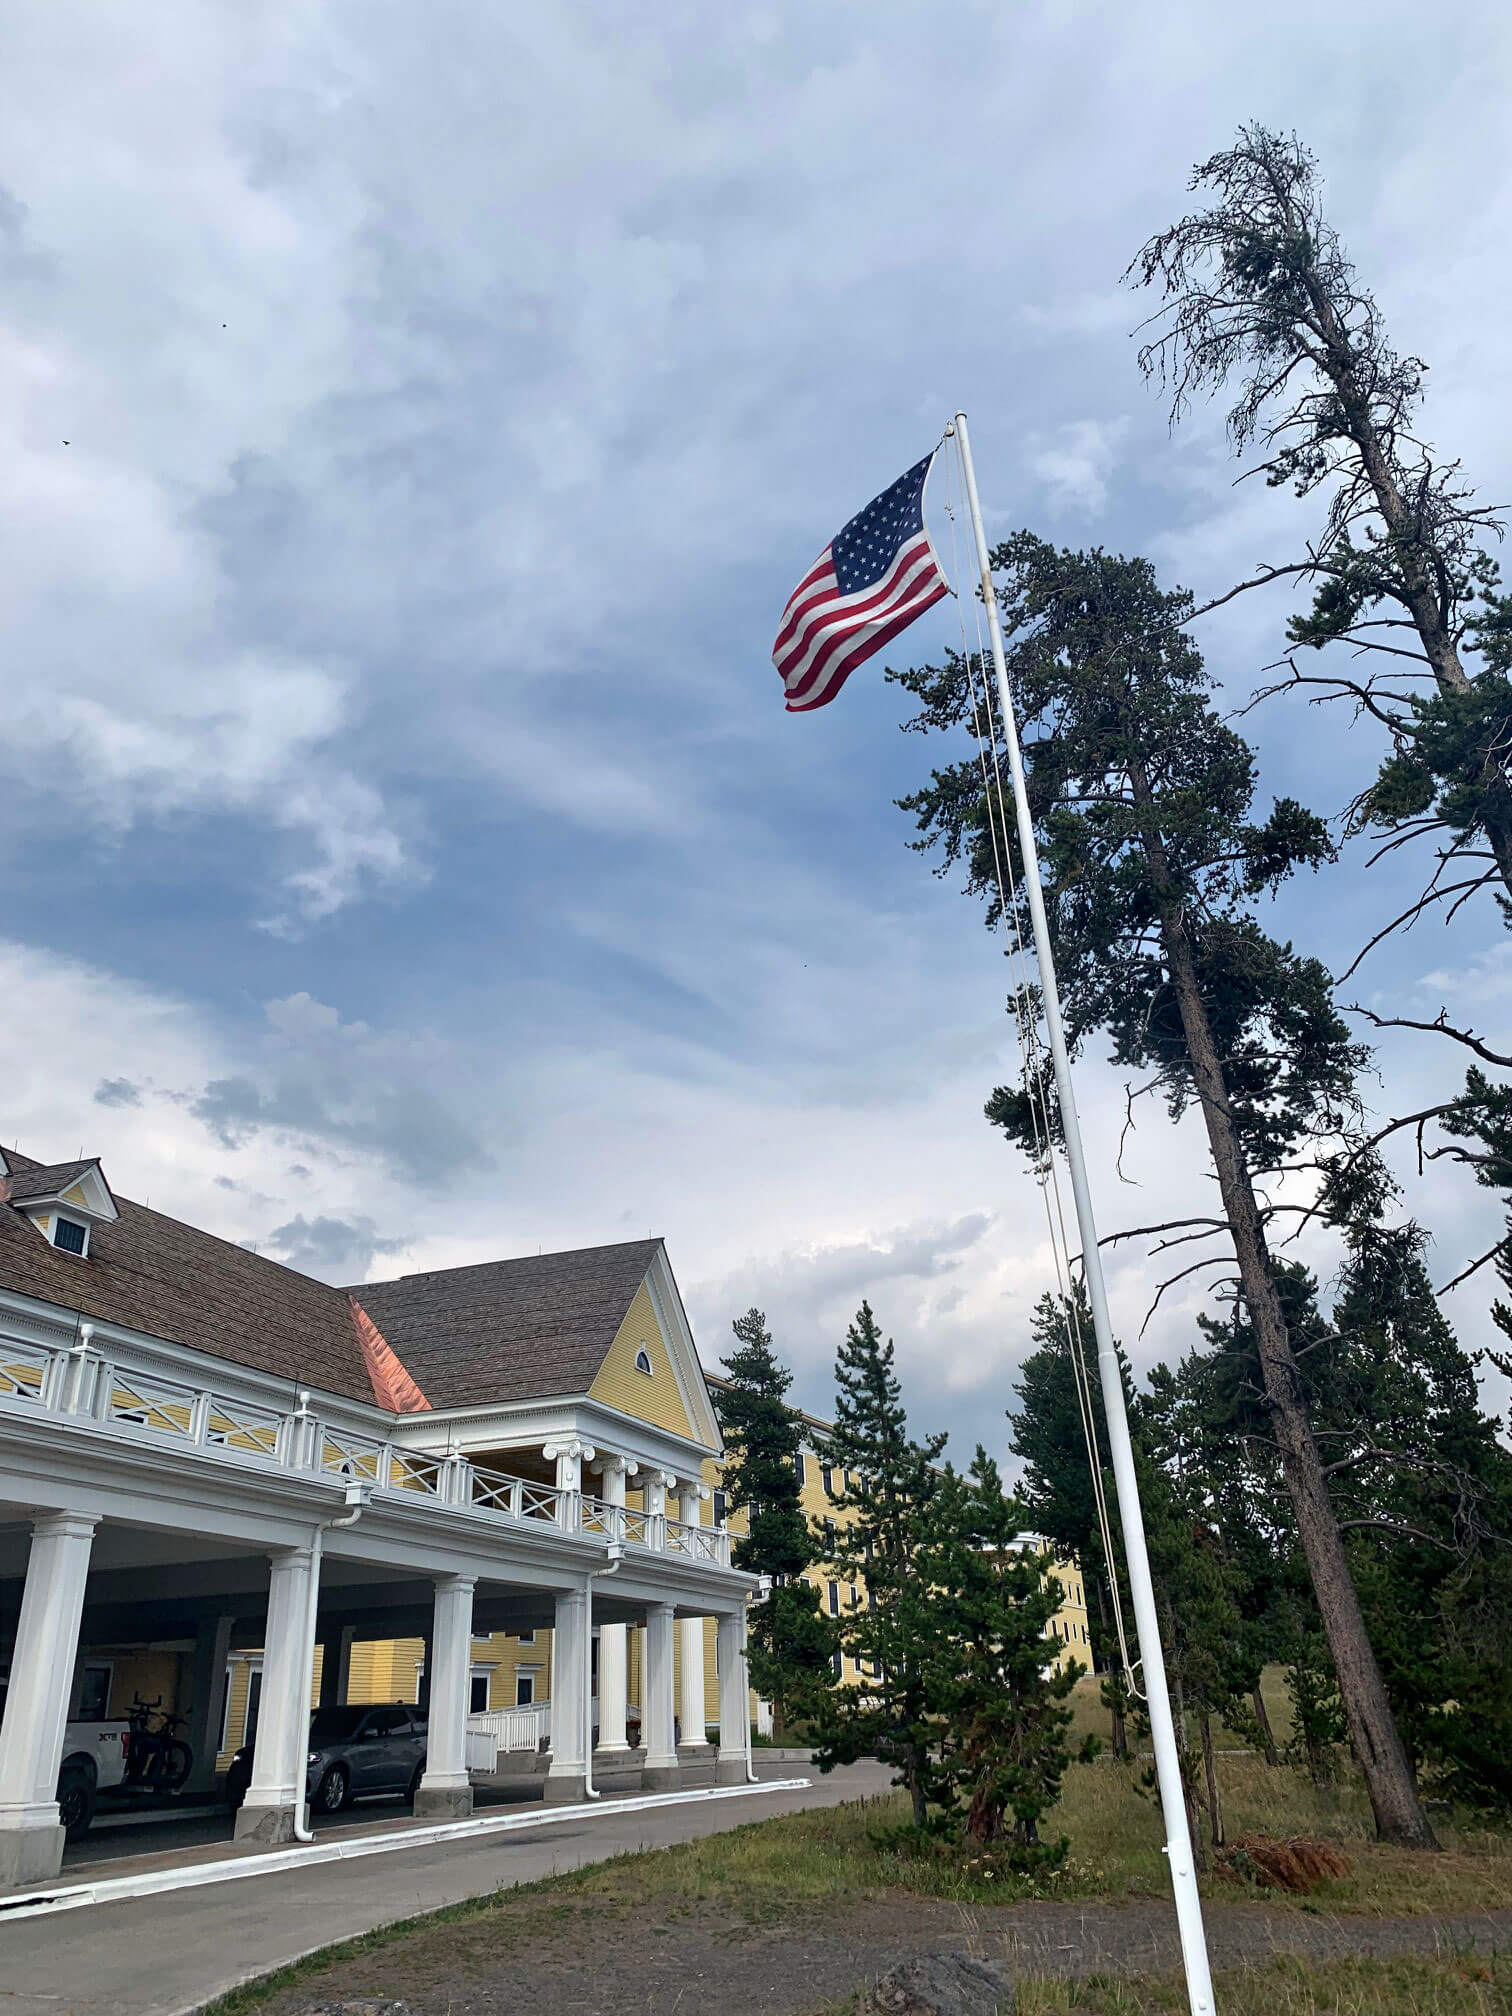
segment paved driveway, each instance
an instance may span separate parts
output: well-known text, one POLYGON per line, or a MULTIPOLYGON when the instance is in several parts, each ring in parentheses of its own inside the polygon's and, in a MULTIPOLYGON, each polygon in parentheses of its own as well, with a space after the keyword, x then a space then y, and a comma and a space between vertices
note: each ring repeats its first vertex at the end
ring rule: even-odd
MULTIPOLYGON (((550 1826, 396 1852, 0 1924, 0 1959, 6 2016, 177 2016, 246 1980, 323 1946, 400 1918, 642 1848, 670 1845, 787 1812, 881 1792, 890 1780, 883 1767, 864 1763, 814 1778, 811 1788, 643 1811, 617 1812, 612 1801, 550 1826)), ((767 1777, 805 1776, 801 1766, 757 1761, 758 1772, 767 1777)))

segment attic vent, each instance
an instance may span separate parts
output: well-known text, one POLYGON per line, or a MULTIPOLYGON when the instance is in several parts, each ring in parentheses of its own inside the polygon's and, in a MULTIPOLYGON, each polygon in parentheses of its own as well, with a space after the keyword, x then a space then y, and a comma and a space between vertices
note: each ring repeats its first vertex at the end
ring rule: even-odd
POLYGON ((53 1243, 60 1250, 80 1256, 86 1255, 88 1242, 88 1227, 83 1223, 59 1215, 55 1218, 53 1243))
POLYGON ((642 1347, 636 1352, 635 1363, 635 1368, 640 1372, 648 1376, 652 1376, 653 1368, 649 1355, 646 1348, 642 1347))

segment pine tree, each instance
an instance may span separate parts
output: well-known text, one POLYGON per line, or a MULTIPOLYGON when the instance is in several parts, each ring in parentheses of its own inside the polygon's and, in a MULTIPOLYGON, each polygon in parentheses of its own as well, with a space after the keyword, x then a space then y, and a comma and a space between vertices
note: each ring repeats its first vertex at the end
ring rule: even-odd
MULTIPOLYGON (((951 1820, 1011 1870, 1029 1873, 1061 1862, 1069 1843, 1041 1840, 1040 1823, 1059 1796, 1062 1778, 1072 1756, 1067 1739, 1073 1714, 1065 1702, 1082 1670, 1074 1659, 1055 1671, 1051 1661, 1049 1628, 1063 1595, 1041 1556, 1023 1546, 1024 1507, 1004 1492, 998 1468, 979 1446, 966 1476, 946 1466, 932 1500, 919 1568, 934 1594, 934 1695, 945 1726, 937 1778, 939 1797, 953 1801, 951 1820)), ((1089 1759, 1097 1745, 1088 1737, 1078 1754, 1089 1759)))
MULTIPOLYGON (((1060 1297, 1047 1291, 1030 1317, 1034 1348, 1021 1363, 1016 1388, 1018 1403, 1009 1410, 1010 1447, 1025 1463, 1018 1493, 1028 1527, 1050 1539, 1061 1556, 1080 1563, 1084 1587, 1093 1594, 1087 1622, 1094 1664, 1103 1671, 1102 1697, 1111 1717, 1113 1754, 1122 1760, 1128 1753, 1126 1726, 1129 1699, 1114 1618, 1112 1574, 1118 1574, 1120 1591, 1126 1586, 1121 1553, 1110 1566, 1104 1549, 1090 1458, 1072 1358, 1073 1342, 1067 1308, 1060 1297)), ((1112 1476, 1106 1462, 1107 1438, 1100 1383, 1094 1370, 1089 1387, 1106 1502, 1116 1502, 1112 1476)), ((1092 1339, 1090 1309, 1078 1282, 1078 1322, 1082 1338, 1092 1339)))
MULTIPOLYGON (((1292 643, 1319 651, 1338 641, 1349 647, 1349 670, 1320 676, 1292 670, 1293 680, 1348 701, 1352 719, 1372 718, 1384 728, 1391 752, 1353 811, 1405 839, 1438 832, 1477 882, 1500 882, 1505 915, 1512 918, 1512 795, 1507 775, 1512 706, 1512 599, 1496 595, 1497 569, 1486 548, 1500 530, 1498 511, 1476 503, 1455 461, 1439 459, 1424 441, 1418 416, 1426 364, 1392 350, 1380 312, 1323 212, 1317 163, 1301 141, 1254 124, 1240 129, 1235 145, 1198 166, 1191 181, 1215 200, 1149 240, 1128 271, 1165 297, 1139 362, 1171 389, 1175 419, 1194 394, 1243 378, 1228 422, 1236 453, 1257 447, 1267 484, 1328 496, 1323 523, 1302 559, 1262 570, 1259 582, 1295 576, 1314 585, 1313 607, 1289 626, 1292 643), (1465 665, 1466 643, 1480 646, 1482 665, 1465 665)), ((1422 900, 1438 900, 1467 886, 1458 880, 1422 900)))
POLYGON ((812 1721, 833 1681, 834 1631, 822 1611, 818 1591, 804 1574, 818 1559, 818 1549, 801 1505, 796 1461, 803 1442, 801 1422, 785 1400, 793 1375, 776 1357, 763 1313, 754 1307, 731 1325, 739 1344, 722 1363, 731 1384, 714 1395, 728 1457, 724 1486, 731 1504, 748 1510, 748 1533, 736 1539, 732 1552, 734 1566, 771 1577, 771 1591, 749 1611, 749 1657, 752 1683, 757 1693, 773 1701, 774 1732, 780 1738, 793 1721, 812 1721))
POLYGON ((817 1761, 823 1770, 869 1754, 892 1766, 910 1795, 915 1826, 923 1827, 937 1783, 934 1754, 939 1734, 938 1668, 934 1658, 934 1596, 921 1558, 938 1477, 935 1466, 947 1439, 943 1434, 919 1443, 910 1438, 890 1339, 884 1342, 869 1304, 864 1301, 836 1358, 836 1414, 823 1451, 839 1486, 832 1494, 839 1514, 830 1546, 830 1567, 853 1593, 839 1620, 840 1642, 859 1670, 858 1685, 834 1689, 825 1702, 817 1761))
MULTIPOLYGON (((1186 632, 1191 598, 1161 590, 1147 561, 1060 550, 1021 532, 995 554, 1004 626, 1024 720, 1028 804, 1040 841, 1051 930, 1071 1045, 1106 1032, 1117 1062, 1150 1072, 1174 1117, 1195 1106, 1203 1123, 1245 1304, 1257 1337, 1267 1403, 1289 1493, 1380 1835, 1408 1845, 1433 1843, 1369 1639, 1301 1391, 1266 1235, 1273 1212, 1256 1183, 1311 1149, 1316 1162, 1358 1117, 1357 1075, 1364 1058, 1334 1006, 1327 971, 1262 930, 1256 903, 1296 869, 1331 857, 1325 825, 1293 801, 1279 800, 1264 823, 1253 823, 1254 754, 1218 713, 1200 656, 1186 632)), ((920 848, 943 847, 946 867, 963 858, 993 921, 1000 901, 976 751, 901 803, 916 814, 920 848)), ((922 702, 917 729, 954 729, 975 719, 974 667, 952 652, 944 665, 891 674, 922 702)), ((1038 1153, 1035 1107, 1026 1088, 995 1093, 988 1113, 1031 1153, 1038 1153)), ((1001 805, 996 814, 1013 850, 1015 818, 1001 805)), ((988 720, 1001 741, 994 693, 988 720)))

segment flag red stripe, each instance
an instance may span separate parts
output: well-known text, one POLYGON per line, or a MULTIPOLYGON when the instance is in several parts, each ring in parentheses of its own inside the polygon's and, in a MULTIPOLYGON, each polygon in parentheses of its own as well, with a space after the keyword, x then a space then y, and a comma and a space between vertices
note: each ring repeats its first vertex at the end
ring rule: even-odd
POLYGON ((885 574, 862 591, 847 594, 840 592, 830 564, 827 582, 810 595, 792 641, 784 648, 782 631, 773 647, 773 660, 788 682, 805 671, 816 637, 839 623, 865 622, 874 607, 896 593, 922 557, 934 560, 926 535, 921 533, 898 551, 885 574))
POLYGON ((901 596, 912 602, 919 592, 921 575, 925 584, 941 579, 926 539, 920 538, 901 551, 888 575, 863 597, 842 598, 814 616, 798 643, 780 663, 789 698, 802 696, 822 675, 829 660, 847 639, 896 606, 901 596))
POLYGON ((901 610, 889 621, 880 625, 871 635, 857 641, 855 650, 837 663, 832 663, 829 676, 821 691, 796 700, 789 698, 786 711, 814 711, 834 700, 853 670, 888 643, 929 607, 949 592, 946 582, 938 576, 927 593, 901 610))
POLYGON ((820 604, 839 593, 829 548, 820 562, 794 593, 785 610, 782 625, 774 641, 772 653, 775 662, 779 661, 787 645, 808 620, 812 611, 820 604))
POLYGON ((829 639, 860 627, 901 594, 911 593, 913 577, 925 566, 932 573, 937 572, 927 540, 921 537, 899 551, 886 575, 858 594, 844 595, 836 591, 811 606, 808 617, 791 646, 774 660, 789 686, 807 673, 817 651, 827 645, 829 639))

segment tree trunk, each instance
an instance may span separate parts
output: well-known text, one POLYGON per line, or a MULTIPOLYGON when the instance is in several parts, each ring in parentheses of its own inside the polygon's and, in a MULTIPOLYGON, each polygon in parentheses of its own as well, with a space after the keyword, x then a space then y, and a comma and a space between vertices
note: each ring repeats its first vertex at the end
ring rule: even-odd
POLYGON ((1279 1767, 1280 1759, 1260 1685, 1258 1681, 1251 1694, 1252 1705, 1262 1739, 1264 1759, 1270 1767, 1279 1767))
MULTIPOLYGON (((1111 1728, 1111 1745, 1114 1758, 1119 1761, 1126 1761, 1129 1754, 1126 1717, 1121 1702, 1121 1694, 1110 1706, 1111 1728)), ((1099 1646, 1106 1647, 1112 1637, 1108 1620, 1107 1592, 1102 1577, 1098 1575, 1094 1580, 1099 1622, 1099 1646)), ((1121 1688, 1124 1677, 1120 1668, 1117 1677, 1121 1688)))
POLYGON ((1223 1846, 1225 1841, 1216 1772, 1211 1720, 1208 1704, 1204 1700, 1200 1712, 1200 1725, 1212 1843, 1215 1850, 1223 1846))
POLYGON ((1300 1378, 1273 1274, 1258 1206, 1199 983, 1193 950, 1160 835, 1148 778, 1140 764, 1129 765, 1130 784, 1145 827, 1144 843, 1184 1037, 1238 1265, 1243 1297, 1253 1325, 1268 1403, 1300 1539, 1334 1664, 1350 1734, 1362 1768, 1379 1838, 1414 1847, 1438 1847, 1422 1808, 1369 1638, 1302 1396, 1300 1378))
MULTIPOLYGON (((1471 687, 1413 520, 1413 513, 1401 492, 1369 412, 1368 400, 1359 383, 1356 353, 1320 281, 1313 279, 1308 284, 1325 338, 1325 368, 1348 418, 1348 427, 1390 536, 1406 590, 1406 605, 1438 688, 1442 694, 1465 693, 1471 687)), ((1502 880, 1512 894, 1512 790, 1493 756, 1488 756, 1479 778, 1484 795, 1482 822, 1502 880)))

